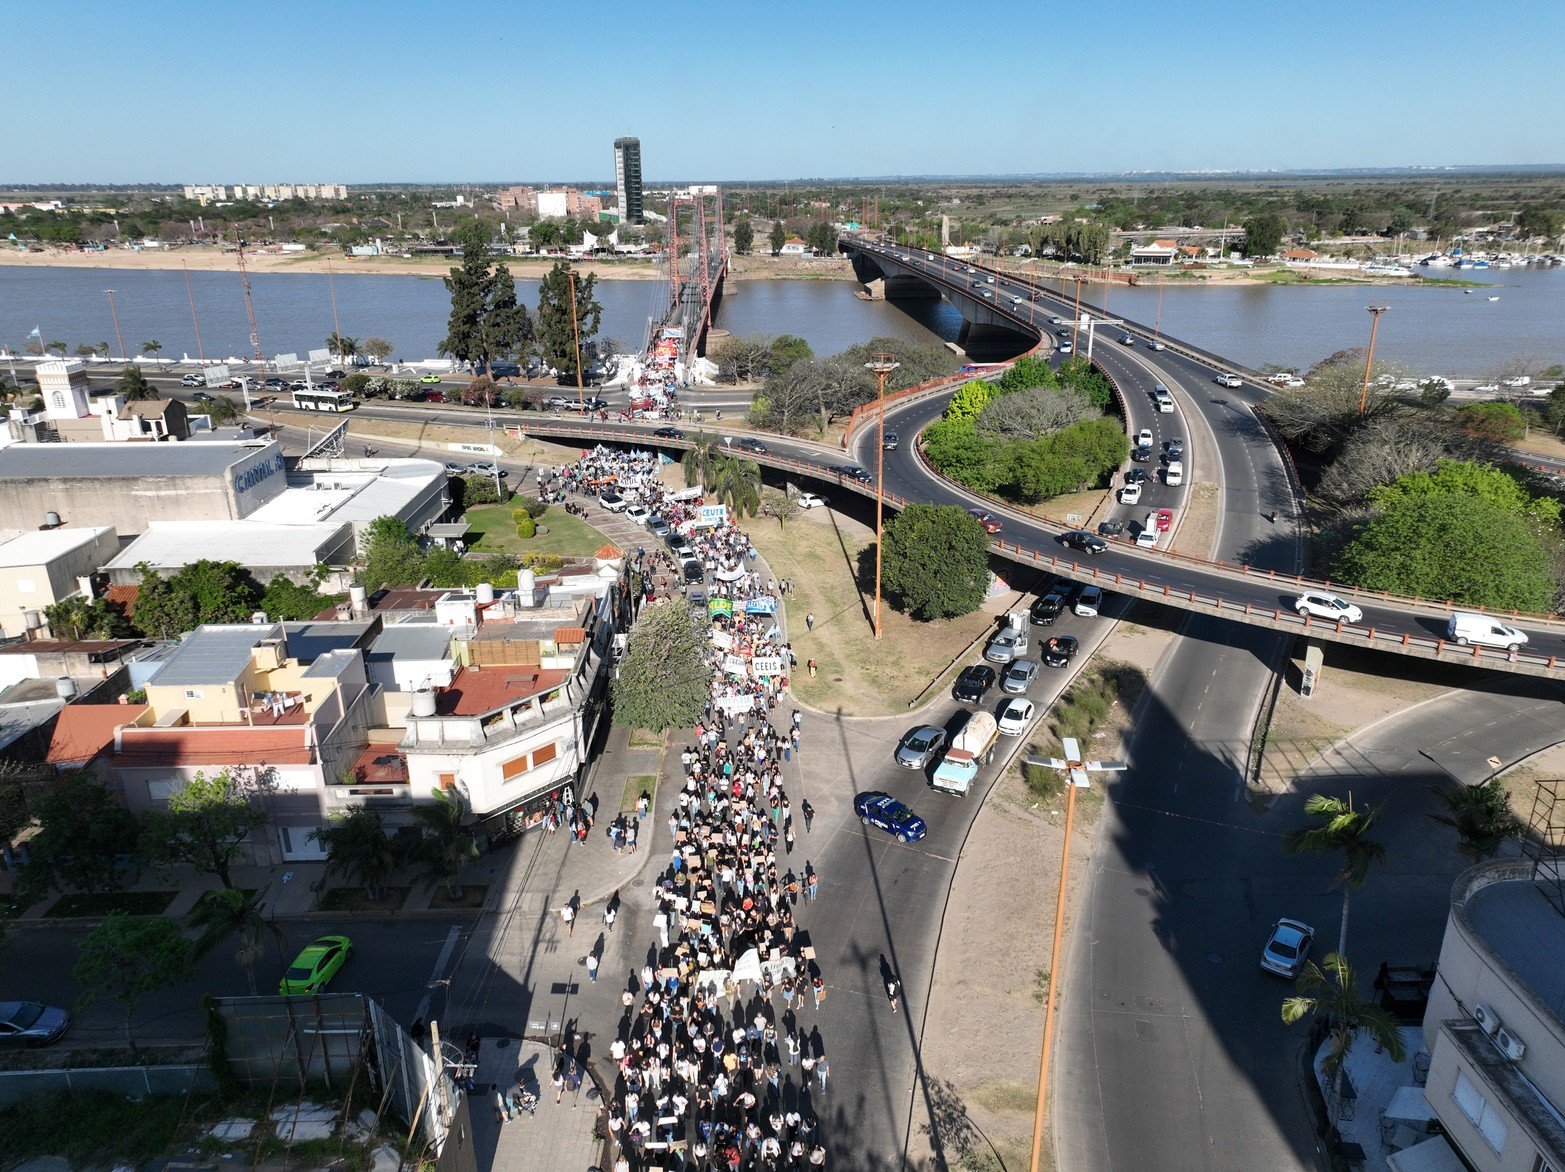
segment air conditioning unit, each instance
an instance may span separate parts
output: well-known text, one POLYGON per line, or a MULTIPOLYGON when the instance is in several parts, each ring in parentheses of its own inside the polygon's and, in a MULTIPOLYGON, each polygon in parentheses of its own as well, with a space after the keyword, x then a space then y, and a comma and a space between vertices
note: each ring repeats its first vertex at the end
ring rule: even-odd
POLYGON ((1518 1061, 1522 1059, 1526 1051, 1526 1047, 1523 1041, 1509 1030, 1501 1027, 1495 1036, 1496 1043, 1508 1059, 1518 1061))
POLYGON ((1482 1003, 1474 1003, 1473 1016, 1475 1020, 1482 1028, 1486 1034, 1493 1036, 1501 1027, 1501 1022, 1493 1010, 1482 1003))

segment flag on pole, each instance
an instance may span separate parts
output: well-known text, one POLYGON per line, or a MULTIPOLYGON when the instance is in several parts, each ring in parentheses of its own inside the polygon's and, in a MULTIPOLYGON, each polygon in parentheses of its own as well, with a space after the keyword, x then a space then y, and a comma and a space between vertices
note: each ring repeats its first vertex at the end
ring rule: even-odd
POLYGON ((27 336, 30 340, 35 338, 41 339, 41 327, 36 326, 27 336))

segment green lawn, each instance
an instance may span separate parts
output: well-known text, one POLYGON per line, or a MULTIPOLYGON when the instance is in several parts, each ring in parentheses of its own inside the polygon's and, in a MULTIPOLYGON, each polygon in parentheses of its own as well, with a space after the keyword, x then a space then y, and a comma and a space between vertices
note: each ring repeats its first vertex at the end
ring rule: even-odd
POLYGON ((550 531, 526 540, 517 537, 512 512, 516 504, 475 506, 467 510, 466 518, 472 532, 479 535, 472 543, 471 550, 480 555, 495 554, 547 553, 568 557, 589 557, 609 541, 601 532, 556 506, 550 506, 539 523, 550 531))

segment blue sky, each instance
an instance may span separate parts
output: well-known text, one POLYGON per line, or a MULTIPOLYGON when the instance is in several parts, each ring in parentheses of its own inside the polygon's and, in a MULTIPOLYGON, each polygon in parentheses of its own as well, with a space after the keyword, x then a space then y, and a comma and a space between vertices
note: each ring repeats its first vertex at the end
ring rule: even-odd
POLYGON ((76 0, 11 0, 4 94, 9 136, 0 182, 463 181, 609 179, 613 137, 639 135, 648 181, 1136 170, 1277 169, 1456 164, 1565 163, 1565 76, 1553 59, 1565 39, 1565 5, 1556 0, 1514 0, 1491 14, 1472 2, 1223 0, 933 3, 928 0, 795 0, 789 4, 699 0, 582 3, 395 0, 80 2, 76 0))

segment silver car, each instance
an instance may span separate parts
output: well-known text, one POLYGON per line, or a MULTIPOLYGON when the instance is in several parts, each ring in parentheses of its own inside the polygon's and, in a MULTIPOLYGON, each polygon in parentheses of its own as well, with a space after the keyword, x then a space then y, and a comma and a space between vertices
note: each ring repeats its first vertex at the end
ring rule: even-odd
POLYGON ((920 726, 904 736, 895 753, 895 760, 900 766, 917 769, 925 767, 929 761, 944 745, 947 735, 942 728, 931 726, 920 726))
POLYGON ((1026 629, 1007 629, 999 632, 991 639, 984 652, 984 658, 990 662, 1004 664, 1026 654, 1030 644, 1026 629))
POLYGON ((62 1008, 27 1001, 0 1002, 0 1041, 35 1046, 51 1044, 64 1035, 70 1023, 70 1014, 62 1008))
POLYGON ((1008 694, 1017 695, 1024 694, 1033 682, 1039 671, 1039 663, 1029 659, 1017 659, 1012 661, 1003 675, 1001 682, 1002 690, 1008 694))

